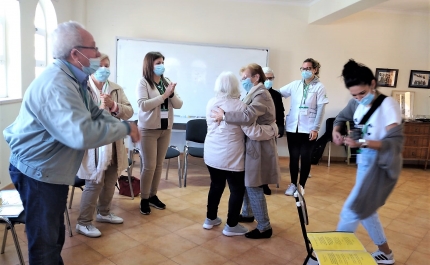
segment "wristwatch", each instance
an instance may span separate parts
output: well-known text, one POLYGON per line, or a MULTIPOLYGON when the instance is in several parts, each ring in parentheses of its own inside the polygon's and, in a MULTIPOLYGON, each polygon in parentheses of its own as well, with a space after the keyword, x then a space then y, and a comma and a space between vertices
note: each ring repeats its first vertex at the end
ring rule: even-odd
POLYGON ((367 140, 365 139, 359 139, 359 143, 361 143, 361 146, 359 147, 363 148, 367 148, 368 144, 367 140))

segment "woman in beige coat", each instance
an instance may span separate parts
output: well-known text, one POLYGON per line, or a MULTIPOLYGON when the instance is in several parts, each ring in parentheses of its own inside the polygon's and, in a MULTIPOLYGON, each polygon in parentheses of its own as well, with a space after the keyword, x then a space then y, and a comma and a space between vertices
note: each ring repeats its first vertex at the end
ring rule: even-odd
MULTIPOLYGON (((246 191, 240 221, 245 222, 253 222, 254 216, 258 223, 257 228, 252 231, 245 234, 246 237, 255 239, 264 238, 270 238, 272 234, 272 230, 268 214, 267 205, 264 195, 262 185, 279 183, 280 170, 279 168, 276 142, 274 138, 266 141, 257 141, 246 138, 246 145, 245 168, 245 181, 246 191)), ((227 123, 249 126, 255 122, 260 125, 271 125, 276 119, 276 113, 274 104, 270 94, 264 86, 264 82, 266 78, 261 66, 257 64, 250 64, 241 70, 242 81, 242 86, 248 93, 242 101, 249 106, 243 111, 224 112, 221 108, 214 112, 213 118, 218 121, 224 120, 227 123)))
POLYGON ((176 84, 164 77, 164 56, 158 52, 150 52, 145 55, 143 66, 143 76, 140 81, 137 88, 137 93, 139 110, 138 127, 141 134, 140 148, 143 167, 141 173, 140 185, 141 191, 140 213, 144 215, 150 214, 151 210, 149 206, 162 210, 166 208, 166 205, 160 201, 157 195, 158 186, 161 178, 162 167, 170 140, 173 121, 173 109, 177 109, 181 108, 183 103, 175 90, 176 84))
MULTIPOLYGON (((97 228, 92 225, 93 215, 97 205, 97 212, 96 221, 117 224, 122 223, 123 219, 110 212, 110 206, 113 196, 116 182, 120 173, 128 167, 128 160, 123 138, 111 144, 86 151, 80 168, 77 174, 79 178, 86 180, 85 188, 82 194, 80 209, 80 213, 76 227, 77 232, 90 237, 98 237, 102 234, 97 228)), ((101 54, 100 68, 88 79, 88 89, 92 98, 100 107, 100 109, 104 109, 117 119, 127 120, 131 118, 133 114, 133 110, 123 90, 118 84, 108 81, 110 61, 107 55, 101 54)))

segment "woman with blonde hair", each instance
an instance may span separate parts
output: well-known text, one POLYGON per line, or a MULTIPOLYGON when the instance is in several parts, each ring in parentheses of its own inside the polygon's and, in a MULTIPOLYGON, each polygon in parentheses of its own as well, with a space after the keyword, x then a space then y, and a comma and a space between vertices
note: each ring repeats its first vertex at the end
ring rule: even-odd
POLYGON ((145 55, 143 63, 143 76, 140 81, 137 88, 138 104, 139 108, 138 127, 141 134, 140 150, 143 164, 140 181, 141 194, 140 213, 146 215, 151 213, 150 206, 162 210, 166 208, 166 205, 160 201, 157 195, 158 186, 161 178, 162 167, 170 140, 173 121, 173 109, 181 109, 183 102, 175 91, 176 83, 172 83, 169 79, 164 76, 164 61, 165 57, 159 52, 150 52, 145 55))
MULTIPOLYGON (((110 212, 110 206, 113 196, 116 182, 120 173, 128 167, 128 160, 123 138, 111 144, 86 151, 80 168, 77 174, 79 178, 85 179, 85 188, 82 194, 80 208, 80 213, 76 227, 77 232, 89 237, 98 237, 102 234, 97 228, 92 225, 93 215, 97 207, 97 212, 96 221, 116 224, 123 223, 123 219, 110 212)), ((110 62, 109 57, 105 54, 101 54, 100 59, 100 68, 88 78, 88 88, 91 96, 95 103, 99 105, 100 109, 103 109, 118 119, 127 120, 131 118, 133 114, 133 110, 122 88, 117 84, 108 80, 110 73, 110 62)))
POLYGON ((222 233, 227 236, 233 236, 242 235, 248 232, 248 229, 239 224, 240 211, 242 204, 245 191, 245 186, 244 182, 245 174, 245 135, 250 139, 256 141, 274 139, 277 135, 278 131, 276 123, 274 121, 269 125, 259 125, 255 123, 250 126, 240 126, 222 121, 219 123, 214 121, 210 116, 213 109, 220 107, 228 112, 233 111, 238 111, 242 112, 246 109, 247 105, 240 100, 239 82, 236 76, 230 72, 223 72, 218 77, 215 84, 215 88, 216 96, 208 102, 206 110, 206 116, 208 127, 207 133, 204 145, 204 159, 209 171, 211 179, 210 189, 208 194, 207 217, 203 225, 204 229, 210 229, 215 225, 221 224, 221 219, 217 216, 218 206, 227 181, 229 186, 230 192, 227 221, 222 233))
MULTIPOLYGON (((272 234, 272 229, 268 214, 267 205, 262 186, 266 184, 279 184, 280 170, 278 163, 277 147, 275 137, 265 141, 257 141, 247 137, 245 145, 246 152, 245 161, 245 182, 246 190, 242 210, 242 214, 239 218, 239 222, 253 222, 255 217, 258 223, 257 228, 245 234, 246 237, 254 239, 266 238, 270 238, 272 234)), ((255 122, 260 125, 271 125, 276 121, 275 108, 273 101, 270 94, 267 90, 264 85, 266 78, 264 73, 260 65, 253 63, 241 68, 241 85, 248 93, 242 101, 247 105, 246 109, 242 111, 230 111, 226 112, 221 108, 214 110, 212 116, 218 122, 224 121, 228 124, 232 124, 250 126, 255 122)))

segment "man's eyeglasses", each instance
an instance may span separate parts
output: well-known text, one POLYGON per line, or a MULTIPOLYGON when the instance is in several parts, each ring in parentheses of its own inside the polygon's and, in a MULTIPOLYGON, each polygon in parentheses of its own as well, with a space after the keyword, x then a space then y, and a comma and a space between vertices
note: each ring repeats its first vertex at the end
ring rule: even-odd
POLYGON ((308 71, 312 70, 312 67, 308 67, 306 68, 300 67, 300 71, 308 71))
POLYGON ((74 48, 88 49, 92 49, 96 51, 97 53, 98 51, 98 47, 94 47, 84 46, 75 46, 74 48))
POLYGON ((267 77, 265 78, 271 81, 272 81, 276 78, 274 77, 267 77))

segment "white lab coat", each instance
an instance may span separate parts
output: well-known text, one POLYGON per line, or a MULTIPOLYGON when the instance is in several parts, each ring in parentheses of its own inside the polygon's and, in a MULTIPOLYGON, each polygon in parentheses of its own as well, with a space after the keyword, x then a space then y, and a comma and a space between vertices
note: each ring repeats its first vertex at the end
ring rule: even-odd
POLYGON ((295 133, 297 128, 297 133, 308 133, 312 130, 318 131, 320 128, 314 124, 317 113, 317 105, 323 104, 327 104, 329 101, 326 95, 326 91, 324 85, 320 82, 318 78, 315 78, 311 81, 306 99, 303 98, 304 95, 303 80, 296 80, 279 89, 281 94, 285 98, 291 97, 291 101, 289 113, 286 117, 286 131, 295 133), (305 107, 307 114, 301 112, 301 107, 305 107))

